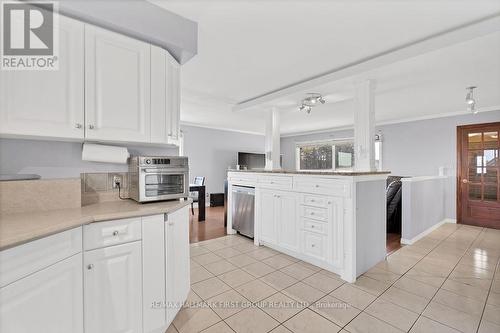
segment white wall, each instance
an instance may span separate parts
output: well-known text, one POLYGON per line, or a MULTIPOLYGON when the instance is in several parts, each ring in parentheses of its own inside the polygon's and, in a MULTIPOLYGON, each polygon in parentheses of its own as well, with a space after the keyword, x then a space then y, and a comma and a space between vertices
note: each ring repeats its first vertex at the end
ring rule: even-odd
MULTIPOLYGON (((447 175, 454 178, 456 174, 456 127, 460 125, 494 122, 500 121, 500 110, 490 112, 441 118, 378 126, 376 131, 381 130, 383 135, 383 169, 390 171, 395 175, 406 176, 425 176, 438 175, 440 166, 448 169, 447 175)), ((353 137, 353 130, 342 130, 315 134, 287 137, 281 138, 281 151, 284 155, 283 162, 284 169, 295 170, 295 142, 340 138, 353 137)), ((456 212, 456 185, 454 180, 450 178, 447 189, 446 213, 448 218, 455 218, 456 212)))
POLYGON ((256 152, 264 152, 264 136, 217 130, 190 126, 182 126, 182 130, 184 134, 184 153, 189 159, 191 180, 196 176, 206 176, 206 193, 222 193, 228 167, 234 168, 237 162, 237 152, 241 151, 256 152))
MULTIPOLYGON (((114 164, 83 161, 81 159, 82 144, 78 143, 36 140, 8 139, 0 139, 0 174, 7 174, 30 173, 38 174, 45 178, 57 178, 80 177, 80 173, 124 171, 128 170, 127 164, 114 164)), ((133 146, 129 148, 130 154, 175 155, 179 154, 177 148, 158 148, 133 146)))
MULTIPOLYGON (((93 163, 81 160, 81 143, 33 140, 9 139, 0 139, 0 174, 34 173, 40 175, 44 178, 56 178, 79 177, 81 173, 99 172, 128 171, 128 166, 124 164, 93 163)), ((181 126, 184 136, 184 153, 189 159, 191 179, 195 176, 206 176, 207 194, 217 192, 223 192, 223 184, 226 177, 226 171, 228 167, 234 168, 237 163, 237 151, 264 152, 264 136, 217 130, 188 126, 181 126)), ((178 148, 133 147, 128 147, 131 154, 172 155, 178 155, 178 148)))

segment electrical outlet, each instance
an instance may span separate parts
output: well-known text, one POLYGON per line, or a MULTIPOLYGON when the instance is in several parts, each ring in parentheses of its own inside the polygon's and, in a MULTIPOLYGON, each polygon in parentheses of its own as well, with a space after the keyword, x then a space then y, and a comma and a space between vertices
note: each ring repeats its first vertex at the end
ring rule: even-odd
POLYGON ((114 190, 115 189, 119 187, 117 186, 121 186, 123 182, 122 176, 118 175, 114 175, 113 178, 113 182, 112 186, 114 190))

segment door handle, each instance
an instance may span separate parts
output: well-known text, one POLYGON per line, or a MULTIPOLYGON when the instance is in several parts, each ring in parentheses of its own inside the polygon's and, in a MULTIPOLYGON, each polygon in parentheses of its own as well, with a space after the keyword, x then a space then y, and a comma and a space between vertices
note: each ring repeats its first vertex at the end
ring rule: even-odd
POLYGON ((462 179, 462 183, 467 184, 469 182, 468 179, 462 179))

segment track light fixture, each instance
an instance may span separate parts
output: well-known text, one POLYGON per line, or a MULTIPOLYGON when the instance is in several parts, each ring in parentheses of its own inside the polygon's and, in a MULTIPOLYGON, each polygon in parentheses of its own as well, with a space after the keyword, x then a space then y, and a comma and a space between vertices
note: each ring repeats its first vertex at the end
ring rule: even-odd
POLYGON ((478 87, 474 86, 471 86, 466 88, 467 92, 465 100, 466 102, 467 110, 473 113, 473 114, 477 114, 478 110, 476 108, 476 101, 474 98, 474 89, 478 87))
POLYGON ((317 93, 308 93, 305 98, 301 101, 301 103, 299 107, 299 111, 304 111, 307 113, 305 114, 310 114, 312 110, 312 106, 313 107, 320 104, 325 104, 326 100, 323 98, 321 94, 317 93))

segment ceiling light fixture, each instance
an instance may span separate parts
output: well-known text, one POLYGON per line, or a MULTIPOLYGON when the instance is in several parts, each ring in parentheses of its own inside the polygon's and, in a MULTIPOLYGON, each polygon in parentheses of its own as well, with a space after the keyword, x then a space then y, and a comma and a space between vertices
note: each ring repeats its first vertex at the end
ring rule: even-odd
POLYGON ((465 100, 466 102, 468 112, 469 111, 473 113, 473 114, 477 114, 478 112, 478 110, 476 108, 476 101, 474 98, 474 89, 478 87, 474 86, 471 86, 466 88, 467 92, 465 100))
POLYGON ((313 107, 319 104, 324 104, 327 102, 326 101, 321 94, 317 93, 308 93, 305 98, 301 101, 301 103, 299 107, 299 111, 304 111, 308 114, 310 114, 312 110, 312 106, 313 107))

